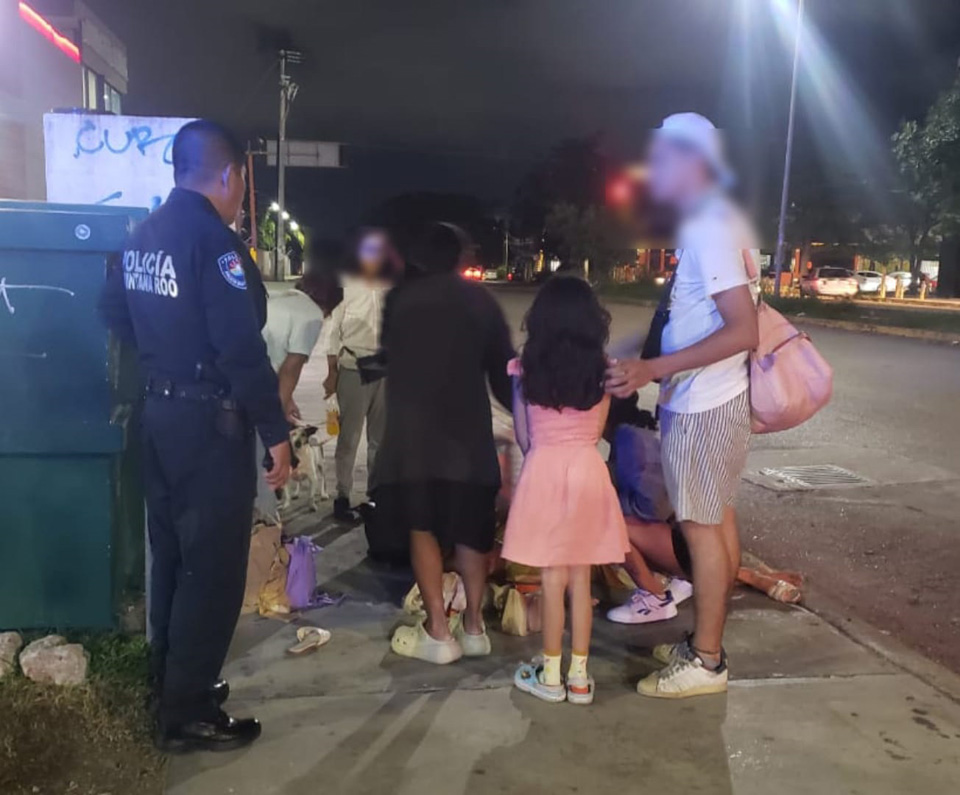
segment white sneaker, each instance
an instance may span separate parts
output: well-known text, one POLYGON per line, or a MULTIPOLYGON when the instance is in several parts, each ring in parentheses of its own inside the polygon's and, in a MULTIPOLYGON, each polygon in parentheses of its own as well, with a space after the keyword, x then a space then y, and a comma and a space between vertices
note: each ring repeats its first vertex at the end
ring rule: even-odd
POLYGON ((638 587, 633 593, 628 601, 624 604, 607 612, 607 619, 613 622, 623 624, 643 624, 667 620, 677 616, 677 607, 669 590, 661 597, 638 587))
POLYGON ((680 653, 686 641, 670 644, 658 644, 652 648, 652 655, 655 660, 665 665, 671 664, 680 653))
POLYGON ((693 593, 693 586, 691 582, 685 579, 675 577, 671 579, 668 587, 668 591, 673 598, 674 604, 678 605, 692 597, 693 593))
POLYGON ((707 669, 698 655, 692 653, 684 645, 666 668, 643 679, 637 685, 638 694, 649 697, 671 699, 679 699, 702 695, 723 693, 727 691, 728 671, 725 656, 721 657, 721 665, 715 670, 707 669))

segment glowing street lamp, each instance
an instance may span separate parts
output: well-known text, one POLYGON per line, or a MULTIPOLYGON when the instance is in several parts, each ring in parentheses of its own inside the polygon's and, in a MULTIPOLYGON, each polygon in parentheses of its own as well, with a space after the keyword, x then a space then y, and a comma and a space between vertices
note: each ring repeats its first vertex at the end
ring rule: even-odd
POLYGON ((272 202, 269 208, 271 212, 278 212, 280 208, 279 203, 275 201, 273 202, 272 202))
POLYGON ((288 225, 290 230, 294 232, 298 231, 299 229, 299 223, 294 220, 290 220, 288 225))

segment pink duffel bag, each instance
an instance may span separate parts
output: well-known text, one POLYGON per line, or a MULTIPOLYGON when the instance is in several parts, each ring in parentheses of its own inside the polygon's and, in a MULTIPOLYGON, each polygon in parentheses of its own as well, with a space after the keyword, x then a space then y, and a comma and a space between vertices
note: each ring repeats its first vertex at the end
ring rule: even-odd
POLYGON ((815 348, 806 333, 798 330, 780 313, 761 301, 758 306, 759 346, 750 355, 750 396, 752 419, 752 432, 756 434, 772 433, 796 427, 811 417, 828 403, 832 395, 833 381, 832 368, 815 348))

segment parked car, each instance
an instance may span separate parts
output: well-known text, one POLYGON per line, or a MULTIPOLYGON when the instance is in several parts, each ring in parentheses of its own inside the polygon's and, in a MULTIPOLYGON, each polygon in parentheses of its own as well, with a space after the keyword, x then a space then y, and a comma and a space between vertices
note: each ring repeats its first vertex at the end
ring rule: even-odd
POLYGON ((885 280, 887 293, 892 293, 896 288, 896 279, 891 275, 885 275, 875 271, 859 271, 854 275, 859 285, 859 290, 861 294, 876 294, 880 292, 881 285, 885 280))
POLYGON ((838 297, 851 298, 856 296, 859 290, 859 284, 853 272, 844 268, 832 267, 815 267, 801 277, 800 290, 802 295, 825 297, 838 297))
POLYGON ((486 268, 483 273, 482 277, 484 281, 495 281, 499 278, 498 268, 486 268))
POLYGON ((898 281, 902 281, 905 292, 909 290, 914 279, 913 274, 909 271, 899 271, 888 274, 888 279, 894 280, 892 282, 888 282, 888 292, 891 292, 896 289, 897 283, 898 281))

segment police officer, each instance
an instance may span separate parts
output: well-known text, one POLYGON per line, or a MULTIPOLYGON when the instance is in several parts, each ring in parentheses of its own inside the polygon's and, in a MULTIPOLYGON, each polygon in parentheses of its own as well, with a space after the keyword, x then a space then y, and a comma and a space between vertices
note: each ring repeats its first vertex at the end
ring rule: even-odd
POLYGON ((164 205, 139 225, 126 245, 121 264, 109 273, 99 307, 107 325, 115 332, 136 344, 147 387, 143 415, 145 485, 152 561, 151 607, 153 674, 158 696, 156 744, 164 751, 240 748, 261 734, 258 721, 232 719, 219 708, 229 691, 219 676, 242 603, 256 486, 255 431, 268 451, 266 480, 272 488, 281 488, 290 474, 289 428, 282 412, 277 383, 260 331, 265 321, 265 291, 256 269, 245 265, 245 246, 226 225, 237 216, 245 189, 243 150, 226 130, 206 120, 186 124, 173 140, 172 155, 176 186, 164 205))

